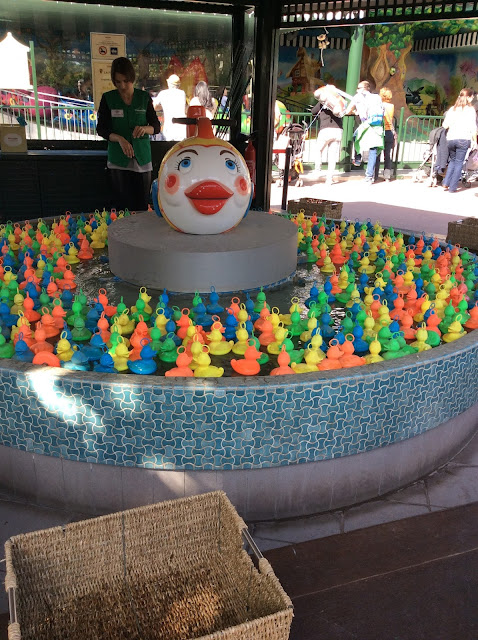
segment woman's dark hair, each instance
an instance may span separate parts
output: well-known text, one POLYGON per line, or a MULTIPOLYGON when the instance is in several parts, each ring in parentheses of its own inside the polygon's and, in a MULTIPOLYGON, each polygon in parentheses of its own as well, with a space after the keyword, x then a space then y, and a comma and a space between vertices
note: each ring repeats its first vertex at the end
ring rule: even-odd
POLYGON ((115 83, 115 74, 118 73, 124 75, 129 82, 135 82, 135 73, 134 68, 131 62, 128 58, 124 57, 120 57, 113 60, 111 68, 111 78, 114 85, 115 83))
POLYGON ((197 84, 195 88, 195 95, 199 100, 200 104, 207 109, 212 110, 214 109, 214 104, 206 82, 200 80, 197 84))
POLYGON ((452 109, 462 108, 470 104, 469 98, 473 98, 475 93, 473 89, 469 88, 463 88, 460 92, 456 101, 452 109))

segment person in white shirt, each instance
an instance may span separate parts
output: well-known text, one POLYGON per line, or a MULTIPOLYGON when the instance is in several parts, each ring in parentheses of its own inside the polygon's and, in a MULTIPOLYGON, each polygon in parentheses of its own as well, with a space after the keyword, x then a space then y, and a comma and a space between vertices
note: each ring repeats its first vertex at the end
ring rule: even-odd
POLYGON ((207 83, 203 81, 201 81, 196 84, 194 95, 190 102, 190 106, 204 106, 206 111, 206 115, 209 119, 213 119, 218 105, 217 101, 211 96, 207 83))
POLYGON ((162 130, 164 136, 166 140, 181 140, 185 138, 186 134, 186 125, 178 124, 172 122, 172 118, 178 118, 185 117, 186 107, 186 95, 184 91, 180 89, 180 79, 175 73, 167 78, 168 89, 160 91, 153 100, 153 105, 156 110, 161 105, 164 120, 162 130))
POLYGON ((447 130, 447 137, 449 156, 449 162, 446 174, 442 184, 445 191, 452 193, 456 192, 460 182, 462 170, 467 152, 470 147, 475 148, 477 141, 477 117, 476 112, 472 104, 475 93, 473 89, 465 88, 460 91, 460 93, 454 105, 446 112, 444 121, 442 126, 447 130))

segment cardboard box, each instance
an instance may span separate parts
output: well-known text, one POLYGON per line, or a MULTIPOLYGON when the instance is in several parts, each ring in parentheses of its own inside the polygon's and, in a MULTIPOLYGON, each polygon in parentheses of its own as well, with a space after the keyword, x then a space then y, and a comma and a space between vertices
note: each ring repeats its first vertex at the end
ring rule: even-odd
POLYGON ((27 153, 27 147, 25 127, 18 125, 0 125, 0 148, 2 153, 27 153))

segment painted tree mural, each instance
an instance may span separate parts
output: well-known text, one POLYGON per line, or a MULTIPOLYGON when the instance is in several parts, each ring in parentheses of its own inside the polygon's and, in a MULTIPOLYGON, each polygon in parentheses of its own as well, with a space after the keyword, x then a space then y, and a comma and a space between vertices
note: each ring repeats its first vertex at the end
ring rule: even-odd
POLYGON ((478 20, 447 20, 438 22, 404 23, 371 25, 367 30, 365 36, 365 44, 362 59, 361 77, 372 82, 377 92, 383 87, 389 88, 393 94, 393 99, 396 109, 405 108, 405 115, 412 115, 407 105, 405 80, 407 67, 407 58, 412 49, 415 35, 418 30, 420 35, 429 33, 428 37, 443 34, 451 35, 463 31, 478 31, 478 20))

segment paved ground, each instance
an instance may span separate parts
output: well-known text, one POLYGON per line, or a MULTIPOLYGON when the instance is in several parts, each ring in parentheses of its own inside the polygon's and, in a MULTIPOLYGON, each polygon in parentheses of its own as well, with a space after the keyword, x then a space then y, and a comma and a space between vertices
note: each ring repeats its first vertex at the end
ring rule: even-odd
MULTIPOLYGON (((478 432, 467 446, 443 468, 402 490, 358 506, 307 518, 278 522, 253 523, 250 528, 261 550, 267 554, 286 589, 293 599, 296 614, 291 639, 305 640, 322 638, 328 640, 474 640, 478 637, 477 590, 478 546, 476 536, 478 489, 478 432)), ((423 230, 428 234, 446 235, 448 221, 478 213, 478 185, 453 195, 412 182, 406 176, 394 182, 368 186, 360 182, 355 174, 349 179, 328 187, 316 181, 316 175, 309 174, 304 187, 289 189, 289 198, 312 197, 344 201, 343 218, 378 219, 385 226, 423 230)), ((15 534, 67 523, 80 518, 81 514, 43 508, 39 506, 11 501, 8 496, 0 496, 0 559, 5 539, 15 534)), ((6 639, 7 603, 4 592, 0 591, 0 640, 6 639)), ((271 195, 271 208, 279 209, 283 191, 274 184, 271 195)), ((0 562, 0 582, 4 580, 4 565, 0 562)))
MULTIPOLYGON (((387 183, 383 181, 370 185, 362 182, 363 172, 355 171, 339 178, 337 183, 329 186, 325 185, 325 177, 320 177, 315 171, 304 175, 304 187, 288 187, 288 199, 308 197, 336 200, 344 203, 342 217, 349 219, 366 219, 379 220, 382 226, 392 226, 408 230, 424 231, 428 234, 446 236, 448 222, 470 216, 478 216, 478 182, 473 183, 469 189, 463 189, 454 193, 448 193, 440 187, 432 188, 421 182, 412 182, 412 172, 403 172, 397 180, 387 183)), ((276 210, 281 208, 282 196, 282 189, 276 182, 271 188, 271 208, 276 210)))

